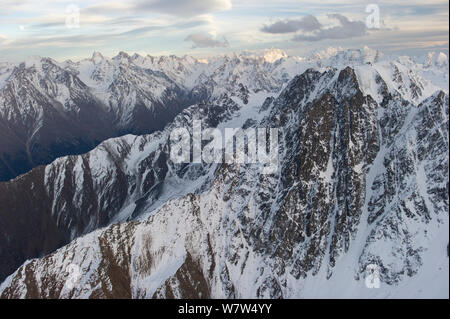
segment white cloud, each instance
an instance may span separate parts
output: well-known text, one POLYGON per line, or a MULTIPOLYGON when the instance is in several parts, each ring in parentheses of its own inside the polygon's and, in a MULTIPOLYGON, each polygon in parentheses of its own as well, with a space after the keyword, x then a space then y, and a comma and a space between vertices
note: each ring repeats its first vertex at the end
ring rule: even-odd
POLYGON ((369 0, 324 0, 318 1, 278 0, 231 0, 114 0, 110 1, 103 0, 0 0, 0 30, 3 35, 0 39, 0 58, 9 60, 20 59, 29 54, 36 54, 71 58, 76 55, 84 56, 95 50, 101 51, 128 50, 167 52, 171 54, 211 54, 215 51, 208 48, 221 47, 225 51, 235 50, 258 49, 274 46, 298 51, 300 47, 321 48, 328 45, 359 46, 362 42, 373 47, 399 50, 430 45, 448 45, 448 1, 434 0, 430 3, 416 0, 377 1, 381 11, 381 25, 391 29, 374 31, 368 30, 362 25, 367 15, 365 7, 369 0), (65 26, 67 4, 77 4, 81 9, 80 28, 68 30, 65 26), (195 50, 186 50, 187 45, 184 39, 192 43, 195 50), (224 35, 232 44, 232 48, 219 35, 224 35), (326 13, 331 12, 339 14, 327 19, 326 13), (310 42, 305 47, 304 41, 310 42))
POLYGON ((201 0, 154 0, 150 1, 141 1, 136 7, 141 10, 144 9, 152 10, 163 13, 180 16, 194 16, 214 12, 230 10, 232 7, 231 0, 207 0, 209 1, 201 0))
POLYGON ((224 40, 223 41, 219 41, 214 39, 210 36, 198 33, 199 34, 192 34, 186 37, 184 41, 189 41, 193 43, 193 49, 196 48, 204 48, 211 47, 209 48, 220 47, 228 47, 229 45, 228 41, 224 38, 224 40))
POLYGON ((309 15, 298 19, 288 19, 279 21, 269 25, 264 25, 261 30, 262 32, 275 34, 288 33, 299 31, 299 30, 308 32, 320 29, 322 26, 315 16, 311 16, 313 15, 309 15))
POLYGON ((129 14, 152 13, 157 13, 185 17, 191 17, 216 12, 230 10, 232 6, 231 0, 144 0, 134 0, 136 1, 122 2, 106 2, 90 6, 83 10, 86 12, 100 14, 118 14, 122 13, 129 14))
POLYGON ((344 39, 356 37, 363 36, 367 34, 367 29, 365 23, 361 21, 351 21, 346 17, 340 14, 331 14, 327 16, 332 19, 336 19, 339 21, 339 25, 337 26, 326 28, 322 27, 315 31, 309 34, 298 34, 294 37, 293 41, 318 41, 326 39, 344 39))

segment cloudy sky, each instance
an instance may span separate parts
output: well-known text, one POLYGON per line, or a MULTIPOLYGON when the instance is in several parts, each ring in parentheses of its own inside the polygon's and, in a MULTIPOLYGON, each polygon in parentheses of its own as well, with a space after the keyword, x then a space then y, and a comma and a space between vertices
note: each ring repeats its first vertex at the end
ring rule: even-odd
POLYGON ((449 35, 449 1, 433 0, 396 0, 392 1, 334 0, 307 1, 281 0, 132 0, 128 1, 72 0, 0 0, 0 61, 20 61, 31 55, 49 56, 59 60, 71 58, 75 60, 92 55, 92 51, 99 51, 108 57, 122 52, 158 55, 167 54, 189 54, 200 57, 221 53, 249 50, 256 51, 272 47, 284 49, 290 54, 300 55, 329 47, 359 48, 367 46, 381 50, 389 54, 403 54, 418 55, 430 50, 448 51, 449 35))

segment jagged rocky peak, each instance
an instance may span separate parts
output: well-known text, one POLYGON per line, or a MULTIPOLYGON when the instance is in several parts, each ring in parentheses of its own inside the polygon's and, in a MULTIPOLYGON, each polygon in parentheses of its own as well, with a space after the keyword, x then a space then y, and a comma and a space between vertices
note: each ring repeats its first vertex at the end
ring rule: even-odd
POLYGON ((96 64, 100 63, 101 62, 105 59, 103 55, 100 52, 94 51, 92 55, 91 60, 96 64))
POLYGON ((122 66, 128 66, 133 60, 131 56, 127 53, 123 51, 120 51, 120 52, 110 60, 114 61, 114 62, 119 64, 122 66))
POLYGON ((366 46, 362 49, 353 49, 347 50, 331 48, 328 48, 328 50, 319 52, 313 55, 311 59, 318 62, 322 65, 326 62, 326 64, 331 65, 337 66, 352 65, 359 65, 369 63, 373 64, 381 61, 383 57, 383 54, 377 50, 370 49, 370 48, 366 46))
POLYGON ((16 67, 16 65, 12 63, 0 63, 0 90, 8 83, 10 75, 11 75, 16 67))
POLYGON ((40 67, 42 62, 42 57, 35 55, 34 55, 26 58, 24 62, 24 67, 28 68, 33 67, 40 67))
POLYGON ((447 54, 446 54, 442 52, 429 52, 424 63, 425 67, 431 67, 448 68, 448 59, 449 61, 447 54))
POLYGON ((142 56, 137 53, 134 53, 131 57, 133 60, 136 59, 142 58, 142 56))
POLYGON ((269 49, 265 49, 261 51, 257 52, 251 51, 246 51, 240 52, 238 56, 245 58, 250 58, 260 60, 264 62, 264 61, 270 63, 274 63, 282 59, 288 58, 288 54, 284 51, 280 49, 276 48, 271 48, 269 49))
POLYGON ((263 54, 265 60, 270 63, 273 63, 283 58, 287 58, 288 56, 286 52, 280 49, 273 48, 265 51, 264 52, 264 56, 263 54))

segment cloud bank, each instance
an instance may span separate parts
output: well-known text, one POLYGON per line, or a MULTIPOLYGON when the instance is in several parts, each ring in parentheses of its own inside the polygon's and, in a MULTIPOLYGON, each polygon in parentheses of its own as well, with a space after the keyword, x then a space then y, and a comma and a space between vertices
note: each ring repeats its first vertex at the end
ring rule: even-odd
POLYGON ((303 41, 318 41, 326 39, 344 39, 366 35, 367 33, 367 29, 365 23, 361 21, 351 21, 343 15, 339 14, 329 14, 327 18, 338 20, 339 26, 327 27, 320 23, 317 18, 311 15, 306 16, 300 19, 289 19, 278 21, 269 25, 264 25, 260 30, 265 33, 276 34, 296 33, 293 40, 298 42, 303 41))
POLYGON ((191 17, 205 14, 209 14, 214 12, 230 10, 232 7, 231 0, 150 0, 133 0, 126 2, 107 2, 95 5, 91 5, 84 9, 84 12, 92 14, 119 14, 124 13, 131 14, 154 13, 158 13, 182 17, 191 17))
POLYGON ((230 0, 207 0, 209 1, 201 0, 156 0, 150 1, 138 1, 136 8, 140 11, 145 10, 159 12, 173 15, 182 16, 193 16, 215 12, 220 11, 225 11, 231 9, 232 5, 230 0))
POLYGON ((380 29, 366 29, 365 22, 370 14, 366 9, 367 0, 339 2, 329 0, 317 2, 292 0, 245 0, 241 1, 225 0, 74 0, 0 0, 0 61, 20 61, 30 55, 52 56, 57 59, 75 59, 84 57, 94 51, 101 51, 106 54, 115 55, 119 51, 151 52, 155 54, 192 54, 211 54, 219 48, 226 52, 231 50, 226 40, 215 37, 215 33, 223 35, 232 43, 232 50, 257 50, 264 48, 275 47, 290 50, 292 54, 302 54, 312 49, 322 49, 334 40, 335 44, 347 47, 359 47, 363 39, 365 44, 389 52, 418 55, 429 50, 442 50, 448 53, 448 0, 433 0, 425 4, 418 0, 396 0, 380 3, 380 29), (80 28, 66 28, 67 8, 71 3, 80 7, 80 28), (268 17, 275 17, 273 21, 267 21, 268 17), (327 17, 325 13, 336 13, 327 17))
POLYGON ((316 17, 312 16, 311 14, 300 19, 288 19, 276 22, 270 25, 264 25, 261 29, 262 32, 276 34, 290 33, 300 31, 304 31, 308 32, 320 29, 322 26, 316 17))
POLYGON ((331 14, 327 17, 339 20, 340 25, 338 26, 327 28, 322 27, 318 30, 310 34, 298 34, 292 39, 295 41, 318 41, 326 39, 344 39, 356 37, 363 36, 367 34, 367 29, 365 23, 361 21, 351 21, 346 17, 340 14, 331 14))
POLYGON ((186 37, 184 41, 189 42, 190 40, 193 44, 192 49, 199 48, 205 48, 224 47, 228 47, 229 45, 228 41, 224 38, 224 40, 222 41, 218 41, 209 36, 202 34, 199 33, 195 34, 191 34, 186 37))

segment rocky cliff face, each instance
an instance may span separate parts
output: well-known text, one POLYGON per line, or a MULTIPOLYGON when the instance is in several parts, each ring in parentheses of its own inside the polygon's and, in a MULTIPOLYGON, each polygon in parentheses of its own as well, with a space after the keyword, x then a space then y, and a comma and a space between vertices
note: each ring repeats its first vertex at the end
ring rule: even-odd
POLYGON ((0 225, 18 224, 17 218, 29 228, 26 211, 39 199, 43 207, 32 208, 42 225, 33 229, 38 235, 28 238, 4 228, 0 233, 9 244, 0 250, 3 276, 20 267, 0 285, 0 295, 4 298, 30 297, 49 298, 170 298, 187 297, 255 298, 401 296, 442 296, 448 292, 448 94, 440 91, 415 100, 375 66, 365 65, 339 68, 309 69, 289 82, 279 95, 242 90, 220 95, 211 94, 209 103, 194 105, 181 113, 162 131, 138 137, 130 136, 109 140, 85 155, 64 157, 47 166, 1 186, 0 225), (173 128, 187 127, 190 133, 193 119, 202 119, 205 127, 238 128, 275 127, 279 129, 279 168, 274 174, 261 174, 261 164, 173 164, 169 157, 169 134, 173 128), (380 289, 367 289, 364 284, 367 265, 377 265, 382 285, 380 289), (12 206, 9 198, 18 198, 23 189, 31 190, 12 206), (55 233, 47 241, 34 239, 44 237, 49 228, 55 233), (69 244, 48 255, 64 243, 69 244), (13 255, 17 251, 26 252, 18 256, 13 255))

